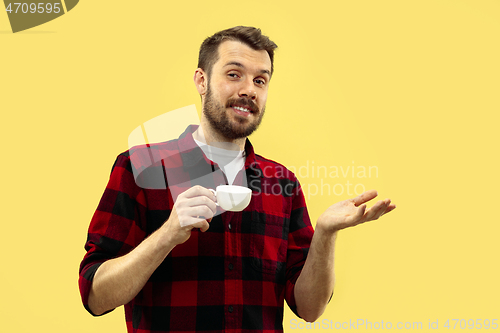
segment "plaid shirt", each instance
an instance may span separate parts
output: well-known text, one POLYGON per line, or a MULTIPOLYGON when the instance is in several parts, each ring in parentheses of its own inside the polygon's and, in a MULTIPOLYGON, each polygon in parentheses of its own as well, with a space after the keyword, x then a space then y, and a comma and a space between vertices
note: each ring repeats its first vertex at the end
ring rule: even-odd
MULTIPOLYGON (((294 286, 306 259, 313 233, 300 185, 295 176, 282 165, 255 154, 252 145, 246 140, 245 172, 240 171, 233 184, 246 182, 253 193, 249 206, 241 212, 222 212, 214 217, 207 232, 203 233, 194 228, 188 241, 175 247, 152 275, 138 295, 124 307, 128 332, 206 332, 211 331, 282 332, 284 299, 296 314, 294 286)), ((91 222, 85 247, 87 252, 80 266, 79 285, 83 303, 89 313, 88 298, 93 277, 100 264, 107 260, 127 254, 168 219, 177 195, 197 183, 210 189, 227 182, 217 165, 208 160, 193 140, 192 133, 197 126, 190 126, 178 139, 162 143, 133 148, 119 155, 113 167, 109 182, 91 222), (200 174, 200 164, 210 171, 210 178, 200 174)))

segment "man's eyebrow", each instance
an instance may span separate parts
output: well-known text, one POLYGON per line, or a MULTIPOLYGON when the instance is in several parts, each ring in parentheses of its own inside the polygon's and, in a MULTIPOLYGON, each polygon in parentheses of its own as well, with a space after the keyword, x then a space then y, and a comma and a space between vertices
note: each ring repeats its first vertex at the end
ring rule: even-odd
POLYGON ((233 62, 229 62, 224 65, 224 67, 231 66, 233 65, 239 67, 244 68, 243 64, 240 63, 235 61, 231 61, 233 62))
MULTIPOLYGON (((241 68, 245 68, 246 67, 242 64, 238 62, 234 61, 226 63, 223 67, 231 66, 233 65, 241 68)), ((262 69, 260 72, 263 74, 267 74, 267 75, 271 76, 271 72, 270 71, 266 69, 262 69)))
POLYGON ((271 76, 271 74, 269 70, 261 70, 262 75, 263 74, 268 74, 266 75, 271 76))

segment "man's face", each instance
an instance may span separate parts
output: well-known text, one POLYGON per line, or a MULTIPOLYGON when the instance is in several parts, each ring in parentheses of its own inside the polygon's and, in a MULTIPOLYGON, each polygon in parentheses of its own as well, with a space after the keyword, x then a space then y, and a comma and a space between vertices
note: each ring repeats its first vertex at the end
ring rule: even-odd
POLYGON ((264 114, 271 71, 271 63, 268 53, 264 50, 257 51, 240 42, 234 41, 225 41, 218 47, 219 58, 213 66, 207 87, 207 91, 203 99, 203 113, 213 129, 226 138, 231 140, 246 137, 256 130, 260 123, 264 114))

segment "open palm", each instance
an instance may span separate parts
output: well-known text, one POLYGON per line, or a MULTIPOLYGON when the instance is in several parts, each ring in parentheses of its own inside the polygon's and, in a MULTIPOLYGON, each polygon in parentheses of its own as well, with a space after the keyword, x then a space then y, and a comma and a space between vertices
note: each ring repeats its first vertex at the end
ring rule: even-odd
POLYGON ((396 208, 395 204, 391 204, 391 199, 380 200, 367 210, 365 203, 375 198, 378 194, 374 189, 363 193, 355 198, 346 200, 336 203, 331 206, 322 214, 318 220, 318 224, 331 231, 336 231, 363 223, 368 221, 375 220, 396 208))

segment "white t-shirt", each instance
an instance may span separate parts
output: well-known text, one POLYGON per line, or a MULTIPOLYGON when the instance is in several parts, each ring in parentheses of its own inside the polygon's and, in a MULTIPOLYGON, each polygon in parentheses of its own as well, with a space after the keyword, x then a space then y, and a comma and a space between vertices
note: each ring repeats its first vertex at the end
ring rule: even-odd
POLYGON ((228 185, 232 185, 239 171, 243 169, 245 163, 245 159, 243 156, 243 151, 239 150, 228 150, 208 145, 204 143, 197 140, 194 140, 208 158, 219 166, 226 176, 228 181, 228 185))

